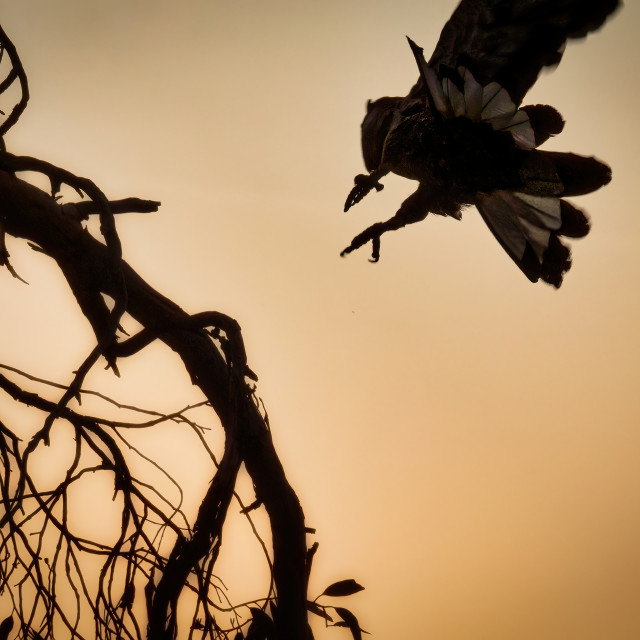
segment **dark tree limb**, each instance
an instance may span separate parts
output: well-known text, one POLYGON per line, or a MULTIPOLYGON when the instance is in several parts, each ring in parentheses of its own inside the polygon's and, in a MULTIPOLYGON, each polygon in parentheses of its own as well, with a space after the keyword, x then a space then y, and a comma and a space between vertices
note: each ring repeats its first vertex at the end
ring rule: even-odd
POLYGON ((26 107, 29 99, 29 93, 27 76, 25 72, 15 47, 2 28, 0 26, 0 52, 6 51, 9 57, 11 64, 11 69, 8 75, 0 84, 0 94, 7 90, 15 80, 19 80, 21 91, 21 96, 18 102, 13 108, 9 115, 0 126, 0 139, 15 124, 26 107))
POLYGON ((307 556, 304 517, 299 501, 288 481, 275 450, 267 423, 245 377, 248 369, 237 323, 226 316, 212 312, 191 316, 147 284, 126 262, 121 261, 119 270, 113 270, 113 252, 81 226, 77 217, 66 215, 63 207, 47 194, 5 170, 0 172, 0 216, 7 233, 35 244, 56 261, 69 282, 83 312, 94 328, 106 321, 96 298, 103 293, 117 299, 124 285, 127 293, 125 310, 143 326, 142 333, 122 343, 123 351, 135 352, 157 336, 180 357, 193 383, 199 387, 218 415, 226 435, 225 450, 219 469, 204 499, 190 540, 180 539, 162 571, 164 577, 160 578, 150 599, 153 623, 148 637, 157 640, 174 637, 175 629, 175 603, 184 584, 186 566, 200 561, 206 553, 216 552, 222 536, 222 526, 239 466, 243 462, 254 483, 257 498, 265 507, 270 519, 273 545, 273 575, 277 597, 277 614, 274 619, 278 640, 302 640, 308 637, 306 606, 307 556), (230 349, 225 355, 205 329, 208 325, 224 331, 230 349))
MULTIPOLYGON (((161 203, 157 201, 145 200, 139 198, 132 197, 113 201, 109 201, 109 208, 113 214, 136 213, 148 213, 157 212, 161 203)), ((92 215, 100 214, 100 208, 94 201, 82 201, 62 204, 62 209, 66 215, 77 220, 86 220, 92 215)))

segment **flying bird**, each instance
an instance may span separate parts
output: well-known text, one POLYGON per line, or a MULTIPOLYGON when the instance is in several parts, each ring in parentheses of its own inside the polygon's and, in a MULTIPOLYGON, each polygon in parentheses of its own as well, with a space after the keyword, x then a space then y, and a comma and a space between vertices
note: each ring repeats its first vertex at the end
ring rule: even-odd
POLYGON ((361 130, 362 150, 367 173, 358 175, 345 203, 345 212, 372 191, 383 189, 380 179, 390 172, 418 182, 417 190, 404 201, 392 219, 374 224, 356 236, 341 256, 372 242, 372 262, 379 260, 381 235, 424 219, 430 213, 461 219, 463 207, 474 205, 502 247, 531 281, 541 280, 558 288, 571 265, 570 251, 560 237, 584 237, 590 229, 587 216, 564 198, 587 194, 607 184, 611 178, 611 168, 595 158, 537 149, 550 137, 561 132, 565 121, 555 108, 545 105, 522 106, 523 99, 543 68, 558 65, 568 39, 581 38, 600 27, 620 4, 620 0, 462 0, 448 20, 428 63, 420 46, 408 39, 420 76, 406 97, 384 97, 369 102, 361 130))

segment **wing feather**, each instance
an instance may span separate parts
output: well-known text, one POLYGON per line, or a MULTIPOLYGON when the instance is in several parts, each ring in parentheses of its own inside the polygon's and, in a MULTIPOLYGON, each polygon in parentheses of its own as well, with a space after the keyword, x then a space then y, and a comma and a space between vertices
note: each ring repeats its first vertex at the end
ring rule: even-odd
MULTIPOLYGON (((578 223, 584 221, 584 233, 588 232, 588 224, 583 214, 558 198, 554 197, 543 197, 508 191, 498 190, 488 194, 478 194, 476 201, 477 208, 492 233, 512 259, 533 283, 541 278, 545 281, 557 287, 561 284, 564 273, 569 269, 571 264, 569 250, 559 240, 558 235, 562 234, 568 217, 572 214, 578 223)), ((576 236, 583 231, 576 226, 576 236)))
MULTIPOLYGON (((557 65, 561 59, 567 40, 582 37, 602 26, 607 17, 618 8, 621 0, 462 0, 444 27, 428 65, 440 76, 442 67, 456 68, 460 65, 470 68, 478 82, 484 87, 494 81, 506 89, 514 102, 519 104, 544 67, 557 65)), ((424 92, 424 84, 421 80, 412 90, 413 95, 424 92)))

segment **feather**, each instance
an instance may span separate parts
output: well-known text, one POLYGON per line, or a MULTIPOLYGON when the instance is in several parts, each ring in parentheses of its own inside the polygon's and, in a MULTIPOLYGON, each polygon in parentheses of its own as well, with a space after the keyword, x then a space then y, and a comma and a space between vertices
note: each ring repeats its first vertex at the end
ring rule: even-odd
POLYGON ((547 247, 551 231, 557 231, 561 226, 561 207, 559 198, 535 196, 503 190, 497 190, 489 194, 479 194, 476 204, 487 224, 499 240, 508 248, 508 252, 517 260, 522 260, 526 245, 529 244, 540 262, 547 247))
POLYGON ((483 91, 481 86, 475 79, 472 73, 468 69, 464 68, 463 69, 462 77, 464 82, 464 93, 466 109, 466 114, 471 120, 478 121, 480 120, 483 103, 483 91))
POLYGON ((513 195, 516 200, 517 211, 521 214, 522 218, 529 221, 537 226, 543 227, 549 230, 558 230, 561 225, 561 207, 559 198, 551 197, 544 197, 515 192, 513 195))
MULTIPOLYGON (((599 28, 621 3, 616 0, 461 0, 445 26, 428 64, 440 75, 442 66, 454 68, 460 64, 462 58, 474 60, 473 72, 476 78, 483 86, 495 80, 507 90, 512 100, 519 105, 543 68, 558 65, 568 39, 580 38, 599 28)), ((424 86, 420 80, 411 90, 412 98, 424 91, 424 86)))
POLYGON ((494 192, 490 194, 478 194, 476 204, 483 218, 493 233, 510 255, 517 260, 521 260, 524 254, 526 244, 526 239, 512 212, 512 208, 503 196, 506 192, 494 192))
POLYGON ((483 87, 483 108, 481 112, 481 120, 490 122, 493 128, 499 130, 509 123, 515 114, 517 109, 515 105, 510 98, 506 90, 495 82, 483 87))
POLYGON ((466 110, 465 95, 459 90, 454 81, 449 78, 445 78, 443 81, 443 90, 447 99, 449 102, 454 117, 459 117, 466 116, 466 110))
POLYGON ((543 256, 549 244, 550 235, 550 231, 534 224, 524 218, 522 218, 517 221, 528 243, 534 251, 540 263, 542 264, 543 256))
POLYGON ((548 249, 545 253, 543 261, 540 266, 540 278, 544 281, 552 285, 557 288, 561 286, 564 274, 571 268, 571 261, 570 250, 561 242, 557 236, 553 235, 550 237, 548 249))
POLYGON ((578 238, 586 236, 590 229, 590 223, 588 218, 584 212, 573 205, 564 200, 561 200, 561 226, 558 232, 564 236, 578 238))
POLYGON ((611 170, 609 166, 593 157, 586 157, 571 153, 553 152, 540 152, 553 163, 563 185, 562 196, 575 196, 590 193, 609 183, 611 179, 611 170))
POLYGON ((518 110, 516 106, 505 89, 495 82, 483 87, 476 81, 470 70, 464 67, 459 67, 457 71, 463 83, 463 93, 458 88, 452 78, 445 76, 442 81, 442 98, 447 102, 446 106, 439 108, 442 115, 446 117, 466 117, 474 121, 483 121, 489 123, 494 130, 504 130, 509 132, 518 146, 524 149, 535 149, 535 135, 526 112, 518 110))
POLYGON ((510 122, 502 128, 511 134, 517 146, 523 149, 531 150, 537 146, 534 130, 530 122, 528 114, 522 110, 518 110, 514 115, 510 122))
POLYGON ((560 196, 563 192, 564 186, 554 163, 545 152, 534 151, 534 152, 523 154, 518 171, 521 180, 524 185, 518 190, 532 195, 541 196, 560 196))
POLYGON ((565 273, 571 265, 569 249, 561 243, 557 236, 565 231, 564 224, 569 232, 575 231, 577 238, 579 233, 588 232, 588 223, 583 213, 556 197, 543 197, 503 190, 498 190, 488 194, 477 194, 476 207, 495 237, 514 261, 533 283, 541 278, 547 282, 559 288, 565 273), (573 230, 571 224, 576 225, 573 230))
POLYGON ((451 110, 449 102, 446 97, 439 79, 434 70, 428 66, 423 54, 423 49, 416 44, 411 38, 407 37, 410 46, 415 58, 421 76, 427 88, 428 93, 435 108, 445 117, 451 117, 451 110))
POLYGON ((536 104, 538 105, 529 105, 521 107, 521 111, 525 112, 528 116, 535 136, 535 142, 534 146, 538 147, 551 137, 560 133, 564 127, 564 121, 560 113, 554 108, 548 105, 536 104))
POLYGON ((385 140, 393 124, 397 109, 402 99, 385 97, 367 103, 367 114, 362 124, 362 148, 365 165, 368 171, 372 171, 378 168, 382 158, 385 140))

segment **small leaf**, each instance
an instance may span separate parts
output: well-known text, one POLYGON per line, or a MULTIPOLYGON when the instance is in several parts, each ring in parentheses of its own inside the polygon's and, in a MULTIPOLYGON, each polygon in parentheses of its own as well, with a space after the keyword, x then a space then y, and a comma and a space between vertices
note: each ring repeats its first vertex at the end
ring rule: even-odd
POLYGON ((265 620, 265 619, 270 621, 270 619, 268 615, 265 611, 257 607, 249 607, 249 609, 252 614, 253 619, 256 620, 265 620))
POLYGON ((336 623, 336 626, 347 626, 350 630, 354 639, 355 640, 362 640, 362 633, 368 633, 359 627, 359 623, 355 615, 347 609, 340 607, 334 607, 334 609, 344 622, 344 624, 336 623))
POLYGON ((250 607, 253 618, 247 631, 246 640, 266 640, 272 637, 272 634, 274 630, 274 624, 270 617, 262 610, 256 607, 250 607))
POLYGON ((13 627, 14 623, 12 616, 9 616, 3 620, 0 624, 0 640, 7 640, 11 631, 13 627))
POLYGON ((352 579, 346 579, 334 583, 327 587, 321 595, 324 595, 332 597, 342 597, 351 595, 363 590, 365 588, 352 579))
POLYGON ((311 601, 307 601, 306 605, 308 610, 318 616, 321 617, 330 622, 333 622, 333 619, 331 617, 322 607, 311 601))

